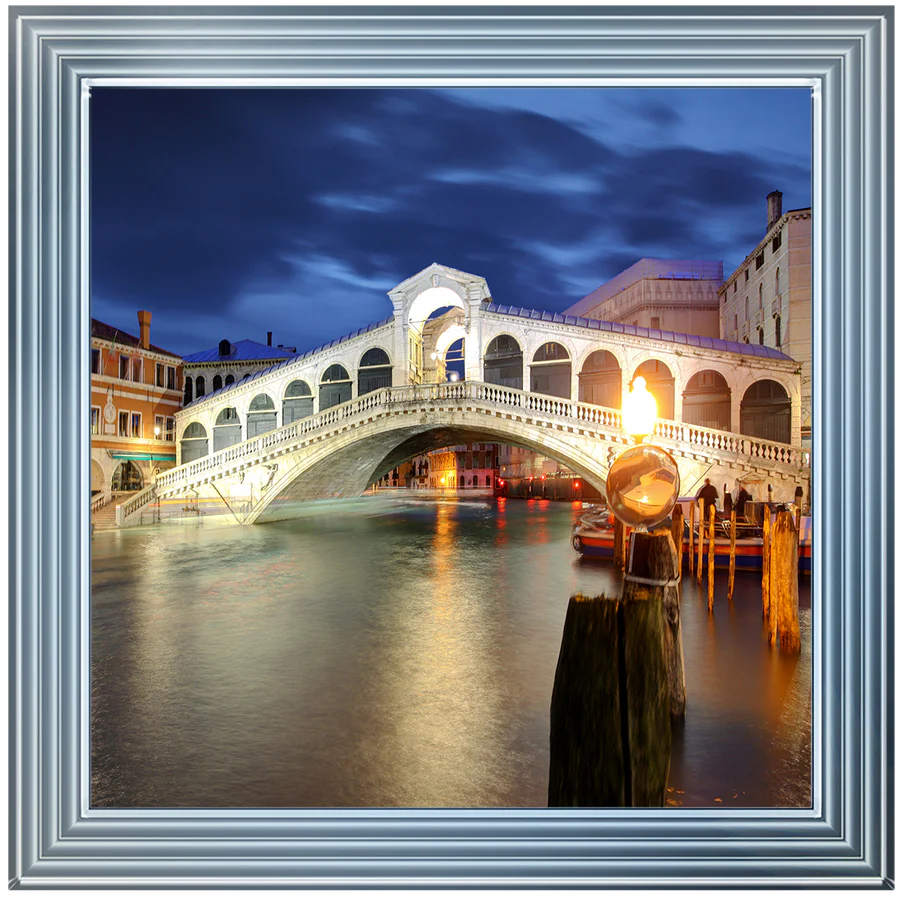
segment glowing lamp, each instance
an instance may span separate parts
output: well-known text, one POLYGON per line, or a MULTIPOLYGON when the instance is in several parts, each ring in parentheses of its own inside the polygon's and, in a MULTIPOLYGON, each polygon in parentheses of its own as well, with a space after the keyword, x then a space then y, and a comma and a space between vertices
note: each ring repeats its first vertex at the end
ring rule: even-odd
POLYGON ((161 432, 161 428, 159 426, 155 426, 154 429, 154 433, 157 439, 161 432))
POLYGON ((623 429, 640 443, 646 435, 652 434, 657 416, 657 404, 655 399, 646 387, 646 381, 641 375, 634 379, 630 393, 624 400, 622 413, 623 429))
POLYGON ((574 486, 577 490, 580 486, 580 482, 576 481, 575 480, 574 486))

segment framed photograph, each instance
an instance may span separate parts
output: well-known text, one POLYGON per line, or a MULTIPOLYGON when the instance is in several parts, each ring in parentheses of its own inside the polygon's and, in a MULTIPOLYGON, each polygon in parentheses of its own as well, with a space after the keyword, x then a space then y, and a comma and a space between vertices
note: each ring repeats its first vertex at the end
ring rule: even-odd
MULTIPOLYGON (((741 892, 897 894, 897 561, 891 543, 897 532, 897 259, 897 83, 898 9, 895 3, 836 3, 814 14, 804 4, 578 3, 37 3, 10 4, 10 361, 14 432, 10 442, 9 781, 9 893, 679 893, 741 892), (460 744, 458 766, 484 766, 511 783, 470 802, 472 794, 404 790, 358 793, 323 781, 312 790, 273 789, 212 757, 229 724, 216 713, 187 727, 190 709, 156 706, 165 664, 139 685, 145 715, 158 718, 156 739, 130 754, 148 760, 147 778, 132 770, 128 790, 118 795, 108 769, 120 764, 119 748, 138 741, 132 720, 93 706, 91 679, 117 680, 123 654, 153 655, 153 627, 143 633, 144 646, 119 646, 111 617, 92 630, 91 433, 155 429, 158 442, 188 437, 173 415, 142 412, 138 402, 109 416, 91 391, 92 273, 98 244, 109 259, 109 219, 102 240, 90 207, 98 166, 129 168, 127 147, 103 155, 95 142, 116 127, 116 113, 97 105, 135 92, 262 91, 379 91, 389 108, 409 89, 426 89, 472 103, 473 92, 672 89, 793 89, 811 96, 811 193, 808 205, 812 314, 809 502, 814 542, 805 666, 810 682, 810 732, 800 740, 811 777, 808 793, 766 786, 759 796, 783 798, 771 806, 669 802, 663 809, 545 806, 515 782, 516 753, 460 744), (184 791, 185 771, 167 794, 149 774, 165 740, 191 740, 206 736, 178 756, 180 766, 222 779, 215 791, 184 791), (106 670, 94 667, 98 648, 114 662, 106 670)), ((256 686, 257 734, 241 734, 242 753, 271 763, 267 724, 281 714, 310 715, 311 754, 327 755, 334 728, 325 706, 279 705, 263 684, 256 686)), ((491 277, 488 263, 469 274, 436 265, 418 272, 422 291, 456 285, 481 301, 501 304, 476 277, 491 277)), ((117 360, 116 375, 174 391, 181 375, 163 352, 154 364, 117 360)), ((158 561, 118 576, 146 581, 142 604, 165 589, 171 558, 157 548, 158 561)), ((552 395, 555 377, 575 385, 575 370, 560 375, 559 349, 532 365, 534 389, 552 395)), ((441 659, 399 666, 395 677, 423 676, 419 694, 437 693, 441 659)), ((377 203, 378 198, 331 190, 323 175, 320 208, 377 203)), ((359 725, 358 750, 377 756, 380 747, 371 722, 359 725)), ((317 374, 319 394, 346 401, 330 370, 317 374)), ((363 378, 376 391, 385 360, 374 351, 363 378)), ((463 391, 474 370, 466 357, 447 390, 463 391)), ((354 684, 366 680, 364 661, 345 655, 354 684)), ((258 579, 295 579, 298 572, 259 567, 258 579)), ((404 283, 384 283, 397 311, 405 302, 404 283)), ((220 697, 240 686, 206 669, 220 697)), ((399 772, 421 771, 421 760, 385 760, 399 772)), ((769 195, 769 226, 781 217, 781 194, 769 195)), ((800 443, 801 416, 786 422, 792 444, 800 443)), ((360 589, 341 573, 337 543, 334 583, 360 589)), ((576 177, 557 171, 557 189, 572 190, 576 177)), ((343 703, 348 686, 318 685, 343 703)), ((294 643, 279 650, 282 662, 304 651, 294 643)), ((342 140, 369 139, 347 122, 342 140)), ((149 317, 141 321, 141 343, 149 346, 149 317)), ((414 715, 443 715, 424 701, 414 715)), ((183 651, 202 657, 205 648, 184 642, 183 651)), ((759 778, 784 778, 763 764, 759 778)), ((771 109, 772 127, 790 128, 771 109)), ((381 564, 369 553, 360 571, 381 564)), ((190 615, 177 623, 191 633, 190 615)))

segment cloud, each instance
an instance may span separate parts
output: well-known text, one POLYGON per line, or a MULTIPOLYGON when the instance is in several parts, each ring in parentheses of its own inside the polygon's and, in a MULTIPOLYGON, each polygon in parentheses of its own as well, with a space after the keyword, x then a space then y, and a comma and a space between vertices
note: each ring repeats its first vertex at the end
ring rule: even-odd
MULTIPOLYGON (((154 335, 171 334, 170 350, 187 353, 213 346, 223 335, 250 336, 248 329, 277 330, 281 343, 307 349, 390 314, 386 291, 435 260, 486 277, 498 302, 556 310, 565 308, 642 256, 726 259, 726 272, 743 259, 763 234, 766 192, 777 186, 785 192, 785 209, 808 203, 808 166, 745 151, 737 135, 734 150, 713 150, 659 142, 635 147, 611 126, 596 130, 596 93, 559 91, 549 107, 545 95, 516 93, 516 106, 476 101, 480 94, 424 90, 187 90, 95 88, 92 97, 92 296, 95 316, 125 328, 141 307, 154 311, 154 335)), ((661 133, 678 122, 680 113, 670 101, 645 93, 630 114, 661 133)))

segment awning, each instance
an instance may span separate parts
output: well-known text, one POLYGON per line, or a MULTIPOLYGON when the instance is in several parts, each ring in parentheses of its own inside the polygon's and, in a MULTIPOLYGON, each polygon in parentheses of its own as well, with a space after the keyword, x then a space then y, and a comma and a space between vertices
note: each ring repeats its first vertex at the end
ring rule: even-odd
POLYGON ((143 454, 137 453, 120 453, 114 452, 111 454, 113 459, 133 460, 152 461, 173 461, 177 458, 174 453, 170 455, 143 454))

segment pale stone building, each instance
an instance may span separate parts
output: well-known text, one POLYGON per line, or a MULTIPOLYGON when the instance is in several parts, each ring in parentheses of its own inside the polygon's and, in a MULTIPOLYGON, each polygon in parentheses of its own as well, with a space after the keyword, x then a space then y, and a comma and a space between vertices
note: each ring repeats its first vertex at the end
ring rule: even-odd
POLYGON ((717 292, 723 281, 723 265, 722 261, 675 260, 644 258, 599 287, 565 311, 566 314, 665 331, 685 333, 719 338, 719 302, 717 292))
MULTIPOLYGON (((812 387, 812 221, 810 208, 791 210, 782 214, 782 192, 774 191, 767 196, 767 219, 764 237, 719 289, 721 336, 729 341, 759 344, 780 350, 800 364, 801 390, 801 440, 807 446, 811 441, 812 387)), ((788 400, 786 394, 775 386, 769 390, 770 396, 761 396, 769 388, 761 384, 758 398, 759 416, 763 417, 788 400)))

